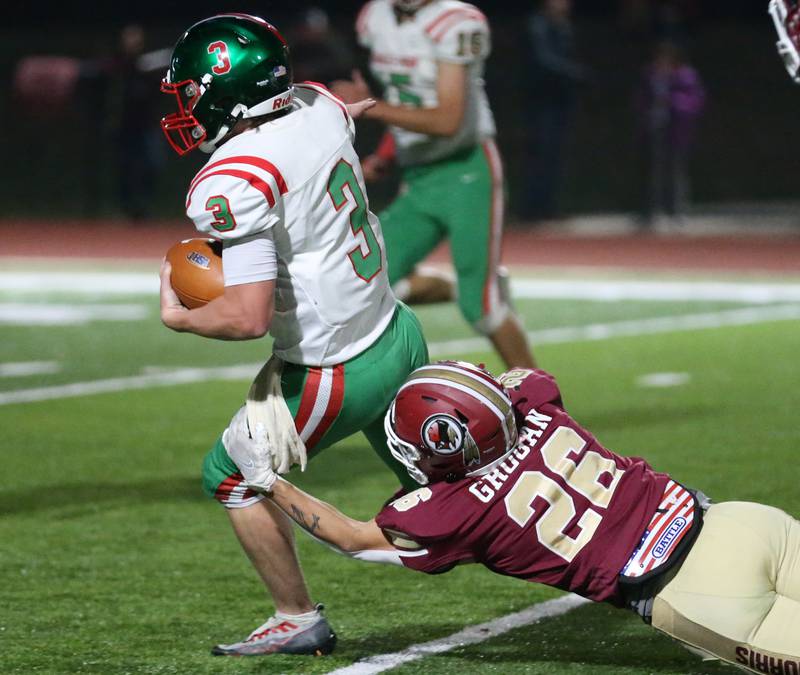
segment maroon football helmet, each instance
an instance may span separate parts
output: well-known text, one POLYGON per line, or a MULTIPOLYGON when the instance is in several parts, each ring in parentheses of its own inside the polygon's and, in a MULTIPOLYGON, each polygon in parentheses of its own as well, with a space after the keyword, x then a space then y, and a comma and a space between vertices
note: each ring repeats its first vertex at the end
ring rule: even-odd
POLYGON ((442 361, 414 370, 401 387, 386 415, 385 426, 389 448, 393 456, 405 466, 412 478, 422 485, 443 480, 452 481, 481 472, 512 450, 517 441, 517 431, 511 400, 499 382, 485 370, 469 363, 454 361, 442 361))

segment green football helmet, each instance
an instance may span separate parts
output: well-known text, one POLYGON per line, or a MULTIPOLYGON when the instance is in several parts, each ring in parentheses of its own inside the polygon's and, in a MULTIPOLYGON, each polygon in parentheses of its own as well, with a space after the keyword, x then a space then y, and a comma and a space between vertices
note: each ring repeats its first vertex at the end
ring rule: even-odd
POLYGON ((183 34, 174 48, 169 68, 160 89, 176 97, 179 111, 168 115, 161 120, 161 126, 171 146, 182 156, 198 146, 202 152, 211 153, 240 119, 255 117, 285 109, 293 103, 293 84, 288 45, 276 28, 261 18, 244 14, 222 14, 196 23, 183 34))

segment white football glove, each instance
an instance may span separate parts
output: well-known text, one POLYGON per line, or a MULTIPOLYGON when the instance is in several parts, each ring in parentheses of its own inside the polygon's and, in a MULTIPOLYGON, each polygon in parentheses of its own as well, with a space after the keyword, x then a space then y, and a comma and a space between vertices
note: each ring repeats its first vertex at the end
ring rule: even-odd
POLYGON ((247 417, 251 431, 258 428, 260 424, 266 432, 266 444, 272 459, 272 470, 282 474, 288 472, 295 462, 304 472, 307 461, 306 445, 297 433, 294 420, 282 395, 281 378, 283 363, 279 358, 273 355, 258 374, 252 384, 246 400, 247 417))
POLYGON ((799 15, 796 1, 786 0, 771 0, 768 7, 768 11, 773 21, 778 37, 776 44, 778 51, 784 62, 787 71, 794 81, 800 83, 800 53, 798 49, 798 35, 800 35, 799 15))
POLYGON ((248 427, 247 412, 246 407, 242 406, 236 413, 222 436, 222 442, 228 454, 240 470, 247 486, 260 492, 269 492, 277 479, 272 467, 273 459, 267 444, 267 436, 265 428, 259 423, 252 430, 248 427))

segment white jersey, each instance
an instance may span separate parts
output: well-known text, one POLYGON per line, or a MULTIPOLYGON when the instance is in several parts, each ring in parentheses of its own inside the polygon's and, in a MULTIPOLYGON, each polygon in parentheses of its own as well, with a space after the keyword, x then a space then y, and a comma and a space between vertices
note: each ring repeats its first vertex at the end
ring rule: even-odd
POLYGON ((391 128, 397 147, 397 159, 401 166, 430 163, 447 157, 462 149, 471 147, 495 135, 495 125, 485 91, 483 78, 485 61, 490 52, 490 29, 485 16, 473 5, 457 0, 435 0, 400 22, 390 0, 371 0, 362 9, 357 20, 356 30, 361 45, 370 49, 370 68, 386 87, 386 99, 390 104, 429 108, 437 106, 437 70, 439 62, 463 64, 467 70, 466 109, 460 129, 451 137, 425 135, 395 127, 391 128))
MULTIPOLYGON (((377 340, 391 320, 396 303, 387 280, 384 244, 378 218, 369 210, 360 163, 353 146, 354 124, 344 105, 321 85, 306 83, 296 85, 292 112, 232 138, 215 151, 206 165, 193 179, 187 195, 187 213, 199 231, 223 240, 225 251, 238 246, 244 248, 258 238, 270 238, 277 256, 277 273, 262 275, 262 279, 276 278, 275 311, 269 333, 274 337, 274 353, 288 362, 313 366, 331 366, 357 356, 377 340)), ((241 255, 230 257, 241 266, 241 255)))

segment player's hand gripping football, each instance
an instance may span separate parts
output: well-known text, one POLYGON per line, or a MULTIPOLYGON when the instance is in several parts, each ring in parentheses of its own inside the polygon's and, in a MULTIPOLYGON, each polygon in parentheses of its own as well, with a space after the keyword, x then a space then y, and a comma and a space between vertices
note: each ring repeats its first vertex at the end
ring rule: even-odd
POLYGON ((223 432, 222 441, 227 453, 239 469, 247 486, 257 491, 264 492, 269 492, 277 479, 277 475, 273 470, 272 465, 273 459, 269 448, 266 429, 260 422, 252 430, 248 424, 247 410, 244 405, 233 417, 227 429, 223 432))
POLYGON ((160 299, 161 317, 163 324, 170 328, 174 328, 176 324, 175 319, 176 314, 188 311, 181 303, 171 284, 171 273, 172 269, 170 264, 165 258, 162 262, 160 273, 160 299))

